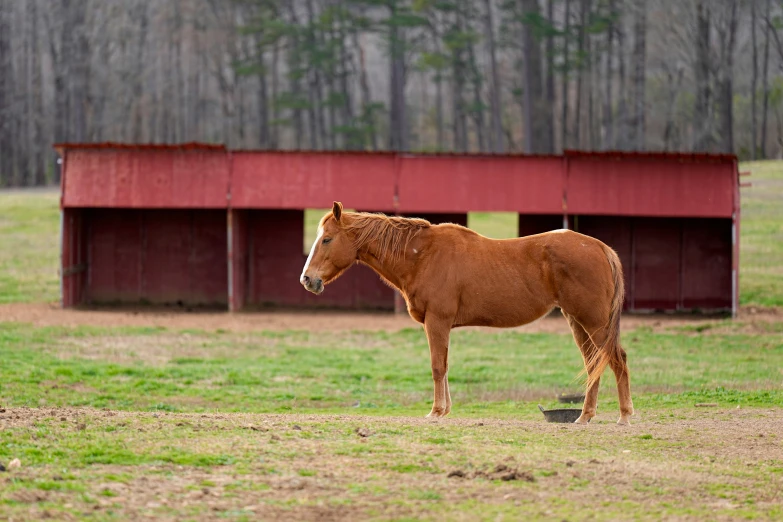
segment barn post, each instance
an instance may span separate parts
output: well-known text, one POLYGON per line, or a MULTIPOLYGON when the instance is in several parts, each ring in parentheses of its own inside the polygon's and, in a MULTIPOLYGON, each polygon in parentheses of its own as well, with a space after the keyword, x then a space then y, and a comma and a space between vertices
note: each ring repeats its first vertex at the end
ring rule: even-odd
POLYGON ((60 301, 62 309, 67 307, 65 295, 64 275, 66 262, 64 252, 65 239, 64 238, 66 233, 65 228, 64 211, 61 205, 60 214, 60 224, 59 231, 60 229, 59 240, 60 264, 59 271, 60 301))
POLYGON ((732 318, 736 319, 738 317, 739 301, 739 244, 740 222, 740 186, 737 159, 733 159, 733 170, 732 174, 733 180, 733 201, 732 224, 732 270, 731 274, 732 292, 732 318))
POLYGON ((237 304, 235 299, 234 284, 234 272, 233 268, 234 262, 233 239, 233 210, 228 207, 227 212, 227 284, 228 302, 229 312, 235 312, 237 309, 237 304))
MULTIPOLYGON (((65 239, 66 227, 64 212, 65 174, 64 165, 60 166, 60 199, 59 203, 60 209, 60 235, 59 240, 60 266, 59 271, 60 295, 61 307, 65 308, 67 305, 65 294, 65 273, 66 263, 64 247, 66 243, 65 239)), ((64 149, 56 149, 60 156, 58 163, 65 164, 65 153, 64 149)))

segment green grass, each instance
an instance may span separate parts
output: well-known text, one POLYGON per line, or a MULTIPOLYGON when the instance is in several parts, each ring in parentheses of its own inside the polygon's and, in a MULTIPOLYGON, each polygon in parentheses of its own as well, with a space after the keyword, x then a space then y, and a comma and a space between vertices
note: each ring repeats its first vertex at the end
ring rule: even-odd
MULTIPOLYGON (((198 520, 209 508, 218 518, 315 519, 311 509, 349 519, 459 519, 484 520, 529 518, 583 520, 595 518, 656 520, 677 518, 690 520, 752 518, 775 519, 783 513, 776 498, 775 460, 754 462, 752 473, 742 460, 724 452, 721 437, 704 437, 678 428, 662 416, 654 424, 668 435, 659 439, 640 438, 632 431, 593 424, 587 431, 576 427, 510 422, 486 425, 356 417, 352 420, 331 416, 297 419, 296 427, 287 416, 228 418, 218 415, 103 415, 96 410, 62 420, 39 410, 29 413, 28 422, 0 432, 0 459, 17 454, 33 472, 10 474, 0 489, 0 511, 13 518, 32 519, 43 510, 81 519, 91 512, 95 518, 125 520, 154 517, 198 520), (496 478, 446 478, 451 470, 490 472, 500 464, 532 474, 533 480, 505 482, 496 478), (453 442, 447 447, 430 442, 448 431, 453 442), (373 434, 366 438, 356 437, 351 427, 366 426, 373 434), (660 467, 661 462, 677 463, 668 469, 660 467)), ((736 443, 737 435, 725 438, 736 443)))
MULTIPOLYGON (((740 322, 726 321, 654 332, 646 329, 622 332, 631 367, 637 428, 615 429, 618 406, 611 371, 603 378, 598 416, 588 428, 544 424, 535 404, 555 407, 555 393, 577 391, 581 358, 569 335, 458 331, 452 335, 449 378, 454 404, 449 420, 423 421, 433 399, 426 338, 419 327, 392 333, 358 331, 326 334, 304 331, 237 333, 151 328, 42 327, 0 322, 0 423, 0 463, 19 457, 23 465, 0 479, 0 513, 11 518, 200 519, 206 515, 239 520, 332 518, 355 519, 590 519, 646 519, 783 518, 777 496, 783 463, 779 448, 780 410, 783 405, 783 330, 780 323, 755 324, 752 335, 740 322), (535 482, 446 478, 450 470, 489 472, 501 463, 531 473, 535 482), (717 408, 694 408, 695 403, 717 403, 717 408)), ((57 300, 58 212, 55 194, 0 193, 0 303, 57 300)), ((781 305, 781 281, 780 210, 773 196, 781 174, 769 163, 751 167, 760 189, 743 189, 743 304, 781 305)), ((471 213, 468 225, 491 237, 512 237, 517 229, 514 214, 471 213)), ((323 211, 307 211, 307 250, 323 211)))
POLYGON ((59 298, 58 264, 59 254, 59 195, 54 192, 0 192, 0 303, 18 302, 55 301, 59 298))
MULTIPOLYGON (((8 406, 73 406, 165 412, 200 411, 285 412, 362 412, 374 415, 427 413, 431 399, 428 348, 422 330, 413 328, 394 333, 357 332, 324 334, 305 332, 237 334, 163 332, 149 329, 39 328, 16 324, 0 324, 0 357, 8 371, 0 384, 0 399, 8 406)), ((780 369, 783 365, 783 335, 776 333, 760 335, 695 335, 691 333, 655 333, 641 330, 624 333, 624 343, 629 353, 638 406, 649 408, 689 406, 696 402, 716 402, 725 405, 783 406, 780 369)), ((581 358, 569 335, 458 331, 452 335, 450 383, 456 411, 461 415, 501 415, 528 418, 538 417, 535 401, 551 404, 555 393, 580 389, 575 379, 581 368, 581 358)), ((603 411, 616 409, 613 377, 604 378, 603 411)))
POLYGON ((753 175, 742 179, 752 183, 751 187, 741 187, 742 212, 741 216, 740 287, 742 304, 755 304, 767 306, 783 306, 783 161, 765 161, 740 164, 740 171, 750 171, 753 175))
MULTIPOLYGON (((488 237, 499 239, 516 237, 518 232, 518 214, 511 212, 499 212, 495 213, 483 212, 473 212, 468 214, 468 227, 488 237)), ((308 254, 315 237, 319 221, 329 209, 308 209, 305 213, 305 228, 304 251, 308 254)))
POLYGON ((582 362, 570 336, 511 332, 456 331, 452 339, 450 381, 455 406, 449 420, 424 421, 432 396, 426 338, 418 327, 394 333, 372 332, 314 333, 303 331, 243 333, 163 330, 159 328, 38 327, 0 322, 0 358, 4 368, 0 394, 0 463, 19 457, 24 465, 0 483, 0 512, 19 519, 43 518, 43 511, 72 518, 133 519, 156 517, 198 520, 208 508, 220 518, 308 519, 324 513, 347 519, 462 519, 532 518, 581 520, 597 514, 609 519, 706 519, 720 516, 774 519, 783 514, 775 499, 783 465, 775 426, 756 420, 780 416, 783 336, 778 330, 760 334, 712 334, 684 328, 661 334, 642 329, 623 333, 632 371, 637 426, 625 430, 612 427, 618 409, 611 372, 603 379, 598 416, 588 428, 545 424, 535 405, 555 406, 554 394, 579 388, 572 382, 582 362), (532 474, 534 481, 502 481, 498 477, 448 479, 450 470, 490 473, 501 464, 532 474), (702 402, 717 402, 717 408, 693 408, 702 402), (758 443, 763 456, 747 456, 758 443))
POLYGON ((468 227, 474 230, 485 236, 497 239, 502 239, 518 237, 518 214, 511 212, 499 212, 495 213, 481 212, 476 212, 468 214, 468 227))

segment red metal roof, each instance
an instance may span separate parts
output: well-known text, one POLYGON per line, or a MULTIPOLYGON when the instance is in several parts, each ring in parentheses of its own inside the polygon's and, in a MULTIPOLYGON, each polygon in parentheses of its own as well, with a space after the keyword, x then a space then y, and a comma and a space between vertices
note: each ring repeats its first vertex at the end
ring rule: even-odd
POLYGON ((734 211, 733 195, 737 179, 736 159, 733 155, 610 151, 596 152, 566 150, 563 156, 345 151, 228 151, 224 146, 196 143, 170 145, 101 143, 97 144, 60 144, 64 153, 62 201, 63 207, 178 208, 258 208, 281 209, 327 208, 334 199, 360 210, 414 212, 514 211, 527 214, 574 214, 687 217, 731 217, 734 211))
POLYGON ((638 160, 641 159, 664 160, 692 161, 707 162, 733 162, 737 160, 736 155, 726 154, 702 153, 664 152, 620 151, 588 151, 567 149, 563 151, 563 156, 574 158, 588 158, 605 159, 609 158, 638 160))
MULTIPOLYGON (((649 151, 622 151, 618 150, 596 151, 569 149, 564 150, 562 154, 526 154, 522 153, 462 152, 414 151, 403 152, 385 151, 348 150, 333 150, 285 149, 276 150, 260 149, 231 149, 230 152, 242 152, 288 154, 330 154, 375 155, 383 156, 398 154, 403 157, 469 157, 476 158, 485 157, 496 158, 500 157, 521 158, 559 158, 568 157, 634 159, 672 160, 689 161, 737 161, 737 156, 730 154, 649 151)), ((228 150, 225 145, 199 142, 192 142, 173 144, 135 144, 115 142, 102 142, 100 143, 59 143, 52 145, 56 150, 71 149, 107 149, 176 151, 181 150, 208 150, 223 151, 228 150)))
POLYGON ((102 142, 100 143, 56 143, 52 147, 59 151, 67 149, 76 149, 80 150, 91 149, 109 149, 130 150, 153 151, 181 151, 196 150, 223 151, 227 150, 224 144, 212 144, 196 142, 192 142, 175 144, 132 144, 113 142, 102 142))

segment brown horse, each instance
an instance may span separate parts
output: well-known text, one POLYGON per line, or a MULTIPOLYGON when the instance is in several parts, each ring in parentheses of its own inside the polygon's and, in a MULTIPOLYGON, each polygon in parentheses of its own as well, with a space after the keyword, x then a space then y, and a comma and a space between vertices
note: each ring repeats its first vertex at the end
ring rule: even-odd
POLYGON ((379 214, 344 212, 341 203, 335 202, 332 211, 321 219, 316 237, 299 282, 316 295, 356 262, 369 266, 387 283, 401 292, 411 317, 423 325, 429 342, 435 401, 428 416, 438 417, 448 415, 452 405, 448 383, 448 354, 450 329, 462 326, 515 327, 532 322, 559 306, 583 355, 587 376, 587 392, 581 416, 576 422, 584 424, 594 417, 601 374, 608 364, 616 376, 621 415, 618 424, 628 424, 634 412, 625 350, 619 345, 619 323, 624 291, 621 262, 615 252, 599 240, 568 230, 561 230, 519 238, 502 240, 489 239, 462 226, 450 224, 432 225, 427 220, 390 217, 379 214))

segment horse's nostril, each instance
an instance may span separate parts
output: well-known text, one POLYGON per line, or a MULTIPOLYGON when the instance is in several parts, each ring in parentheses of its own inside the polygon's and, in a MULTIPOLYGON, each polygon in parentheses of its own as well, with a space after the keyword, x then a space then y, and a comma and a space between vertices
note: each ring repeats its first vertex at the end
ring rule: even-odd
POLYGON ((305 285, 309 285, 311 280, 310 279, 308 276, 302 276, 302 283, 305 285))

